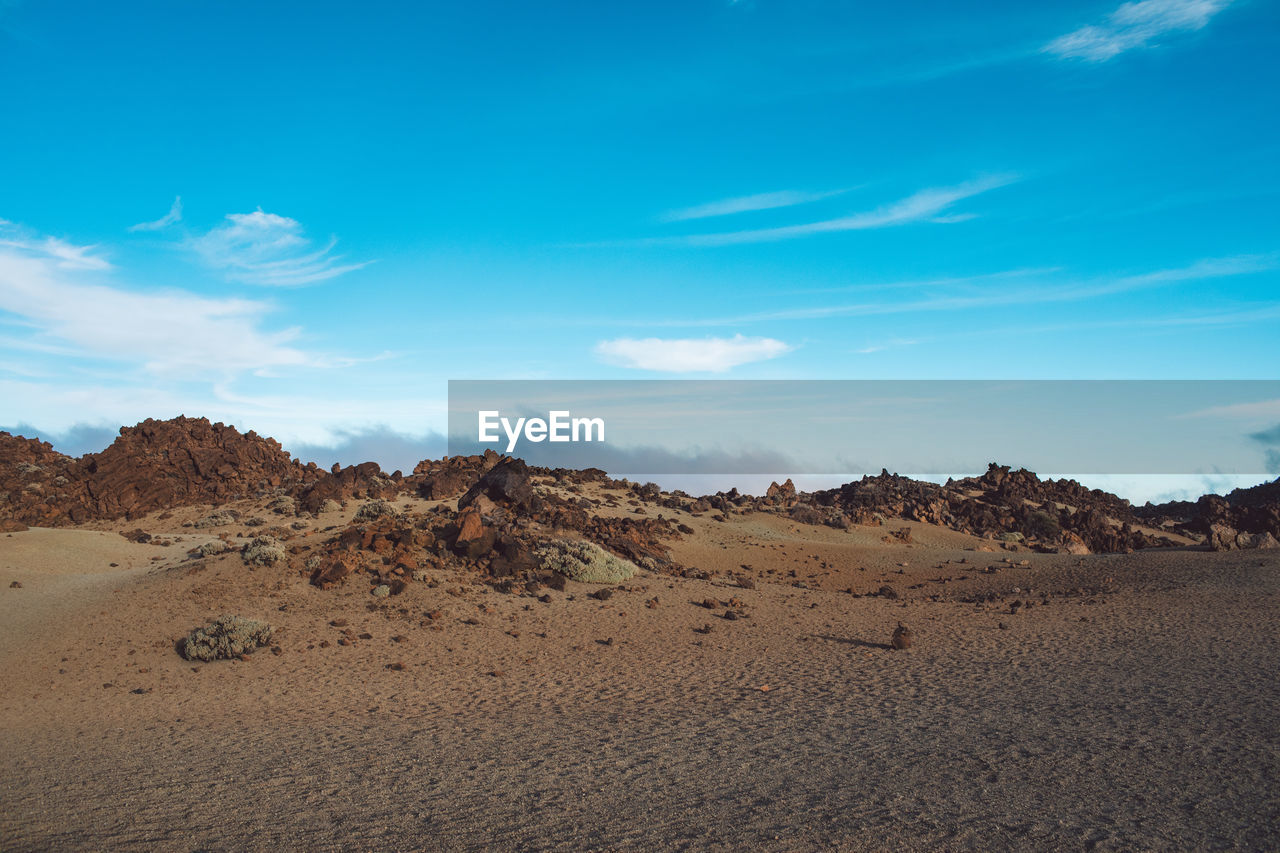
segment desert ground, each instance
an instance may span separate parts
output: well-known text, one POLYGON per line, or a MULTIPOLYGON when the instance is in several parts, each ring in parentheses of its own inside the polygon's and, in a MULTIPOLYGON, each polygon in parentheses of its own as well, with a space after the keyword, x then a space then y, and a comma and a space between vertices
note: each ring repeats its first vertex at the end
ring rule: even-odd
MULTIPOLYGON (((293 564, 247 567, 237 551, 196 559, 187 552, 222 535, 237 542, 254 531, 233 523, 214 530, 191 526, 211 508, 196 506, 134 519, 0 534, 0 847, 6 851, 135 849, 196 850, 285 849, 703 850, 1280 849, 1280 551, 1211 552, 1189 545, 1114 554, 1044 554, 915 521, 836 529, 754 511, 722 517, 661 510, 693 532, 670 544, 678 563, 704 569, 705 579, 644 571, 595 598, 602 586, 569 582, 563 591, 500 591, 467 570, 445 567, 396 595, 376 599, 360 581, 320 590, 293 564), (186 633, 224 612, 267 621, 277 629, 272 645, 242 659, 192 663, 175 650, 186 633), (899 622, 912 630, 910 649, 887 645, 899 622), (910 543, 884 536, 885 528, 911 530, 910 543), (120 535, 137 528, 154 537, 140 544, 120 535)), ((311 521, 298 540, 321 539, 351 520, 359 500, 311 521)), ((266 502, 240 501, 240 518, 267 513, 266 502)), ((434 502, 401 495, 398 508, 428 510, 434 502)))

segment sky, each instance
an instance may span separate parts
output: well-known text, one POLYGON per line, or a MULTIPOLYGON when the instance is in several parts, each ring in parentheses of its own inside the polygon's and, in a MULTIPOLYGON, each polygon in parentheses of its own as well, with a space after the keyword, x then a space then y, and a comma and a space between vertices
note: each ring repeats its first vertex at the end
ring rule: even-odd
POLYGON ((73 454, 103 447, 119 426, 151 417, 198 414, 277 437, 288 447, 369 452, 384 440, 415 448, 445 428, 448 379, 1272 379, 1280 356, 1280 4, 1263 0, 1150 0, 1061 4, 764 0, 610 3, 45 2, 0 0, 0 426, 40 435, 73 454))

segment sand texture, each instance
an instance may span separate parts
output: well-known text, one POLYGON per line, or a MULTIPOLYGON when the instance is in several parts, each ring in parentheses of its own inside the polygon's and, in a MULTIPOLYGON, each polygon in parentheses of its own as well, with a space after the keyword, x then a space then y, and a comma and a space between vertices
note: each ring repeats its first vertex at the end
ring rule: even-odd
POLYGON ((194 508, 166 518, 0 535, 0 847, 7 851, 134 849, 745 849, 1275 849, 1280 843, 1280 712, 1277 553, 1166 548, 1123 555, 1012 554, 955 531, 913 523, 911 544, 887 544, 879 525, 837 530, 755 512, 718 520, 668 511, 695 531, 671 547, 679 562, 707 570, 706 580, 643 571, 600 601, 587 595, 601 587, 570 582, 564 591, 502 594, 465 571, 444 570, 392 597, 376 598, 362 582, 321 591, 290 565, 247 567, 237 553, 191 560, 186 552, 222 533, 182 526, 208 509, 194 508), (241 660, 191 663, 174 650, 185 633, 224 612, 267 621, 277 628, 273 644, 241 660), (886 646, 900 621, 912 630, 912 648, 895 652, 886 646), (118 532, 140 527, 157 537, 151 544, 128 543, 118 532), (871 595, 888 584, 899 598, 871 595))

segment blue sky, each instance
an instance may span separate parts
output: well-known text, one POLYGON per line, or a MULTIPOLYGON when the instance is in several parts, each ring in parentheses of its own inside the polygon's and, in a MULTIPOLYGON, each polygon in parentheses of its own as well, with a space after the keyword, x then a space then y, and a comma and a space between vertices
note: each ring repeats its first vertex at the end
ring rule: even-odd
POLYGON ((445 428, 446 380, 469 378, 1274 378, 1280 359, 1280 90, 1280 6, 1260 0, 1144 0, 1140 2, 855 4, 804 0, 683 0, 671 3, 104 3, 0 1, 0 425, 25 425, 77 452, 102 428, 186 412, 256 429, 293 445, 328 445, 365 434, 414 436, 445 428))

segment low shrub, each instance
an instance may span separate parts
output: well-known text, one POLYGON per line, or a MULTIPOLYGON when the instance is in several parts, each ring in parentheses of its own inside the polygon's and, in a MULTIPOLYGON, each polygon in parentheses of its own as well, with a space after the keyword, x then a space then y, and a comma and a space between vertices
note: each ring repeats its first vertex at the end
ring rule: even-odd
POLYGON ((286 553, 281 543, 271 537, 260 536, 255 538, 245 546, 242 552, 242 559, 247 565, 264 566, 269 566, 285 559, 286 553))
POLYGON ((180 645, 179 650, 183 657, 189 660, 209 661, 235 658, 269 644, 273 634, 273 628, 267 623, 237 616, 223 615, 207 626, 194 630, 180 645))
POLYGON ((635 564, 611 554, 593 543, 584 541, 554 540, 539 548, 535 553, 541 565, 545 569, 557 572, 574 581, 598 584, 618 583, 635 575, 637 568, 635 564))
POLYGON ((363 504, 357 512, 354 518, 354 522, 370 522, 385 516, 397 516, 394 506, 384 500, 376 499, 363 504))

